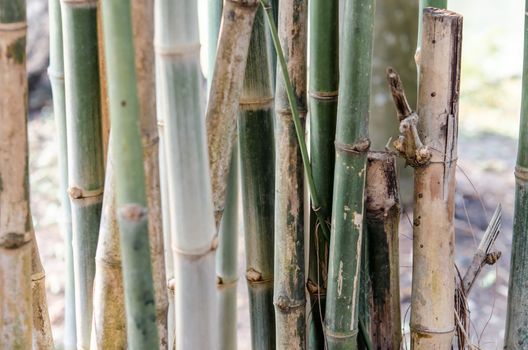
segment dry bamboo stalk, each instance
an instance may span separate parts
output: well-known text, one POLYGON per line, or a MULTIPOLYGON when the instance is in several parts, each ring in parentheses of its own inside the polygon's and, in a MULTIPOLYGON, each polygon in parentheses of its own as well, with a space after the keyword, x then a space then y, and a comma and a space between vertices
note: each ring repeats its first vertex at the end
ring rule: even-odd
POLYGON ((226 0, 224 5, 223 16, 218 43, 216 62, 212 79, 206 115, 208 148, 216 226, 218 229, 225 204, 225 197, 232 149, 236 134, 236 120, 240 97, 242 90, 247 57, 254 18, 259 4, 259 0, 226 0))
POLYGON ((454 249, 454 203, 457 150, 458 103, 460 80, 460 63, 462 32, 462 16, 450 11, 430 8, 425 8, 423 15, 423 25, 419 80, 418 113, 420 120, 418 126, 419 135, 431 157, 426 163, 415 168, 415 199, 413 233, 413 273, 411 311, 411 349, 450 349, 455 328, 453 315, 455 294, 454 249))

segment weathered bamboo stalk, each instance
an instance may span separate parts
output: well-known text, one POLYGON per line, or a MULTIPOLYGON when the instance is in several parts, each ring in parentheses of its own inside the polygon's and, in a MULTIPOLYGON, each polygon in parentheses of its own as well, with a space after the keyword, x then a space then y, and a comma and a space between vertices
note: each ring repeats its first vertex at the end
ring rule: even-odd
POLYGON ((219 36, 215 68, 213 73, 206 114, 208 149, 216 227, 219 227, 225 203, 225 196, 232 148, 236 135, 236 120, 240 95, 242 91, 243 83, 249 45, 254 18, 259 4, 259 0, 226 0, 223 9, 223 18, 219 36))
MULTIPOLYGON (((333 184, 335 161, 334 145, 337 109, 339 73, 339 50, 338 37, 339 33, 338 16, 338 0, 312 0, 310 4, 310 60, 311 64, 310 69, 309 105, 310 111, 310 157, 315 185, 319 194, 320 204, 319 209, 325 219, 330 220, 331 214, 333 184)), ((310 296, 311 312, 309 345, 312 350, 324 348, 324 320, 328 271, 328 254, 329 240, 319 231, 316 216, 312 211, 310 223, 310 240, 309 273, 307 287, 310 296)))
POLYGON ((395 157, 388 153, 380 152, 369 152, 368 156, 367 175, 365 192, 366 202, 366 230, 370 277, 372 298, 369 305, 370 323, 370 335, 375 349, 387 349, 400 350, 402 340, 401 327, 399 280, 399 232, 400 206, 395 157))
POLYGON ((0 1, 0 84, 4 87, 0 97, 0 164, 0 243, 0 335, 0 349, 32 349, 32 227, 29 203, 27 117, 26 39, 27 26, 26 19, 26 0, 0 1))
MULTIPOLYGON (((140 125, 146 118, 140 116, 146 112, 150 121, 156 108, 152 101, 155 91, 149 91, 150 95, 140 97, 141 93, 147 94, 143 89, 152 89, 154 84, 147 84, 143 75, 145 71, 153 73, 149 65, 152 61, 138 53, 149 49, 148 43, 149 39, 139 38, 133 27, 149 21, 149 3, 126 1, 104 1, 102 5, 105 52, 109 98, 110 115, 112 124, 112 159, 115 171, 117 219, 119 224, 127 326, 127 344, 129 349, 160 349, 156 318, 156 305, 149 240, 148 203, 146 191, 145 166, 143 158, 145 138, 145 132, 141 136, 140 125), (143 82, 147 87, 137 87, 143 82), (138 59, 142 59, 138 70, 138 59)), ((147 136, 147 145, 154 142, 147 136)), ((166 292, 162 278, 162 292, 166 292)), ((149 28, 141 28, 148 33, 149 28)), ((156 151, 154 160, 158 160, 156 151)), ((161 263, 162 275, 164 267, 161 263)), ((154 123, 154 135, 156 130, 154 123)))
MULTIPOLYGON (((526 286, 528 279, 528 258, 526 254, 528 250, 526 235, 528 231, 528 217, 526 213, 528 209, 528 88, 528 19, 525 15, 524 32, 524 57, 520 125, 517 162, 515 171, 516 183, 515 209, 509 285, 508 300, 508 307, 504 349, 516 349, 528 346, 528 329, 526 325, 528 321, 528 290, 526 286)), ((525 1, 525 10, 528 11, 528 1, 525 1)))
POLYGON ((198 16, 196 0, 158 0, 156 4, 156 41, 158 80, 159 111, 163 114, 160 118, 164 122, 165 134, 164 140, 169 192, 169 202, 176 291, 175 299, 176 349, 211 349, 217 346, 217 332, 215 270, 215 258, 214 253, 217 244, 207 154, 204 120, 201 105, 201 76, 199 60, 198 16))
POLYGON ((419 0, 419 7, 418 24, 417 47, 415 55, 415 60, 418 72, 419 74, 419 68, 421 60, 420 58, 421 56, 420 52, 421 52, 423 32, 423 12, 425 8, 432 7, 442 9, 446 9, 448 1, 446 0, 419 0))
POLYGON ((275 315, 273 303, 274 202, 275 188, 274 167, 275 169, 273 122, 273 99, 269 48, 263 9, 259 9, 255 17, 247 61, 243 91, 240 100, 240 111, 238 119, 238 141, 240 156, 240 164, 246 259, 246 278, 249 296, 252 349, 257 350, 275 349, 275 315))
POLYGON ((50 53, 50 62, 48 72, 53 94, 53 111, 57 130, 58 148, 59 149, 58 158, 60 173, 60 183, 59 187, 61 206, 61 231, 62 229, 65 245, 65 269, 66 273, 65 278, 64 294, 65 304, 64 327, 64 340, 63 342, 65 350, 72 350, 76 348, 75 296, 73 261, 72 236, 72 227, 71 208, 67 190, 68 188, 68 167, 66 113, 65 109, 64 60, 61 9, 59 0, 49 0, 50 53))
POLYGON ((430 8, 425 8, 423 16, 423 27, 419 82, 418 113, 419 118, 418 133, 425 146, 425 151, 430 153, 430 158, 425 164, 415 167, 415 198, 413 230, 413 271, 411 313, 411 345, 413 349, 450 349, 454 332, 454 319, 453 315, 455 284, 454 261, 454 207, 458 111, 462 30, 462 16, 450 11, 430 8))
POLYGON ((333 197, 332 216, 332 230, 330 244, 330 256, 325 326, 328 349, 356 349, 358 328, 359 274, 364 218, 365 214, 364 193, 367 154, 370 144, 368 137, 368 125, 374 13, 374 2, 370 0, 357 0, 346 3, 344 18, 344 35, 339 88, 340 96, 338 104, 337 127, 335 146, 336 155, 333 193, 340 194, 333 197))
MULTIPOLYGON (((278 349, 304 349, 306 345, 306 331, 305 327, 306 313, 304 235, 304 178, 302 158, 287 92, 286 82, 283 75, 278 75, 276 83, 275 116, 275 226, 274 296, 276 326, 276 345, 278 349)), ((279 4, 278 34, 287 65, 287 69, 293 86, 301 120, 304 127, 306 112, 306 65, 307 29, 307 0, 283 0, 279 4)))
POLYGON ((90 345, 92 317, 93 283, 95 273, 95 258, 102 205, 104 174, 100 102, 99 67, 97 37, 97 2, 93 0, 61 0, 62 6, 64 45, 65 89, 67 125, 69 193, 71 201, 73 233, 73 247, 74 255, 77 349, 87 349, 90 345))

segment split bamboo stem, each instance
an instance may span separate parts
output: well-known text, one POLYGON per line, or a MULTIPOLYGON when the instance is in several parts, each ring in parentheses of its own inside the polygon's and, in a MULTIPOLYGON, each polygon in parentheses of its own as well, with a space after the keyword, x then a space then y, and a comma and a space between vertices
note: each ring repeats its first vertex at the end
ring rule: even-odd
MULTIPOLYGON (((528 20, 525 15, 524 34, 524 57, 520 125, 518 152, 515 174, 516 182, 515 208, 509 285, 507 317, 504 349, 513 349, 526 347, 528 343, 528 330, 525 326, 528 322, 528 291, 525 284, 528 279, 528 262, 526 254, 528 250, 526 236, 528 229, 528 218, 526 214, 528 206, 528 86, 528 20)), ((525 1, 525 8, 528 12, 528 1, 525 1)))
POLYGON ((274 154, 273 94, 272 89, 270 57, 263 9, 259 9, 255 17, 247 61, 243 91, 240 100, 240 111, 238 119, 238 143, 240 155, 240 164, 246 260, 246 280, 248 285, 251 329, 252 349, 257 350, 275 349, 275 315, 273 302, 274 238, 275 159, 274 154))
POLYGON ((102 140, 99 71, 97 36, 97 2, 93 0, 61 0, 64 43, 65 93, 66 101, 69 192, 72 211, 73 240, 75 287, 77 349, 87 349, 90 345, 92 317, 93 283, 95 273, 95 258, 102 205, 104 174, 104 160, 102 140))
POLYGON ((360 257, 365 213, 364 190, 366 174, 367 154, 370 144, 368 137, 368 124, 371 76, 374 12, 374 2, 370 0, 357 0, 345 3, 344 34, 339 88, 340 92, 337 116, 337 129, 335 145, 336 154, 333 192, 340 195, 334 196, 332 210, 332 229, 330 243, 330 256, 325 324, 328 349, 357 349, 360 257))
POLYGON ((26 19, 26 0, 2 0, 0 4, 0 84, 5 88, 0 95, 0 118, 2 122, 0 128, 0 213, 0 282, 0 349, 32 349, 32 226, 29 202, 28 163, 27 119, 26 39, 27 26, 26 19))
POLYGON ((62 24, 60 2, 59 0, 49 0, 50 53, 50 62, 48 72, 52 90, 53 98, 53 108, 57 132, 58 146, 59 151, 58 158, 60 173, 60 183, 59 187, 61 206, 61 231, 62 229, 65 245, 65 289, 64 294, 65 304, 64 327, 64 340, 63 342, 65 350, 72 350, 76 348, 75 296, 72 238, 72 227, 71 208, 67 190, 68 188, 68 164, 66 115, 65 96, 63 39, 62 30, 62 24))
MULTIPOLYGON (((276 325, 276 345, 278 349, 304 349, 306 345, 306 331, 305 327, 306 313, 304 240, 304 184, 303 161, 297 138, 297 133, 287 92, 287 83, 283 75, 278 75, 276 83, 275 118, 275 225, 274 298, 276 325)), ((287 66, 287 72, 290 78, 298 108, 303 134, 306 114, 306 65, 307 29, 307 0, 283 0, 279 4, 278 35, 287 66)))
POLYGON ((419 85, 418 108, 417 112, 420 119, 418 125, 418 134, 431 158, 425 164, 415 167, 415 198, 413 230, 413 271, 411 313, 411 349, 450 349, 455 328, 453 316, 455 293, 454 250, 454 204, 457 149, 458 104, 460 81, 460 66, 462 31, 462 16, 450 11, 430 8, 425 8, 423 15, 423 25, 419 85))
MULTIPOLYGON (((151 103, 150 99, 142 100, 139 94, 143 91, 138 87, 138 83, 144 83, 143 71, 137 68, 137 59, 142 59, 143 69, 151 72, 148 66, 152 62, 136 52, 149 48, 136 35, 133 26, 143 22, 132 14, 140 8, 148 19, 148 4, 129 1, 108 1, 102 2, 103 24, 110 112, 112 127, 112 160, 115 164, 116 206, 120 235, 127 327, 127 343, 129 349, 156 349, 160 348, 157 326, 155 297, 149 239, 148 204, 143 154, 145 140, 141 138, 140 128, 142 112, 155 110, 155 105, 150 109, 141 103, 151 103)), ((164 278, 161 279, 164 291, 164 278)), ((156 93, 152 91, 150 97, 156 93)))
MULTIPOLYGON (((319 194, 320 204, 318 209, 326 220, 330 221, 331 213, 333 184, 335 161, 334 145, 337 109, 339 73, 339 26, 338 16, 339 4, 337 0, 312 0, 310 4, 310 71, 309 103, 310 115, 310 157, 315 185, 319 194)), ((311 212, 309 270, 307 288, 310 296, 311 312, 309 345, 311 349, 319 349, 324 348, 324 320, 328 271, 328 254, 329 240, 319 231, 316 215, 311 212)))
POLYGON ((156 4, 156 35, 155 39, 157 55, 159 110, 163 115, 159 117, 163 121, 169 200, 172 247, 176 290, 175 299, 176 349, 211 349, 217 346, 217 332, 215 270, 216 229, 215 225, 207 153, 204 120, 201 105, 201 75, 199 59, 199 48, 197 4, 195 0, 158 0, 156 4))
POLYGON ((369 152, 368 157, 366 188, 366 230, 369 265, 372 298, 369 300, 370 330, 373 345, 375 349, 388 349, 399 350, 402 344, 399 279, 399 236, 400 204, 396 170, 396 161, 394 156, 383 152, 369 152))
POLYGON ((254 18, 259 4, 259 0, 226 0, 224 4, 222 24, 221 25, 216 56, 216 61, 210 89, 206 115, 208 149, 216 227, 218 229, 224 208, 228 174, 232 150, 236 135, 236 118, 238 110, 239 100, 242 90, 248 51, 254 18))

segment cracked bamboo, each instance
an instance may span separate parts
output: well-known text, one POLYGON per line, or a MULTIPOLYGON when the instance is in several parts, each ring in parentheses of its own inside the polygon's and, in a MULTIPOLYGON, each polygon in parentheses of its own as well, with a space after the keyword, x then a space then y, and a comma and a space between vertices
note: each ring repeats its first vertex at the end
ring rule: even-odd
POLYGON ((455 328, 453 316, 455 293, 454 250, 454 209, 455 177, 457 154, 458 100, 459 96, 462 29, 462 16, 450 11, 430 8, 426 8, 423 14, 418 103, 417 113, 420 119, 418 125, 419 137, 430 151, 431 157, 426 163, 415 167, 415 183, 413 235, 413 272, 411 310, 411 349, 450 349, 455 328))
POLYGON ((333 192, 340 195, 334 195, 332 209, 332 230, 330 244, 330 256, 325 326, 328 349, 357 349, 359 281, 360 261, 365 210, 364 193, 367 153, 370 143, 368 136, 368 124, 371 77, 372 51, 374 12, 374 2, 370 0, 355 0, 346 3, 344 18, 344 35, 339 88, 340 96, 338 104, 337 127, 335 146, 336 154, 333 192))
MULTIPOLYGON (((306 313, 304 239, 304 177, 301 151, 298 143, 296 130, 287 93, 287 86, 283 75, 278 75, 276 82, 275 117, 275 248, 274 275, 274 297, 276 328, 276 345, 278 349, 304 349, 306 345, 306 331, 305 327, 306 313)), ((302 124, 304 126, 306 114, 306 65, 307 29, 307 0, 284 0, 279 3, 278 33, 281 47, 284 53, 288 72, 294 91, 302 124)))
POLYGON ((247 61, 243 91, 240 100, 240 110, 238 118, 238 143, 240 155, 240 165, 246 260, 246 280, 248 285, 252 349, 259 350, 275 349, 275 315, 273 303, 274 202, 275 194, 274 174, 275 160, 274 154, 273 101, 269 47, 263 10, 259 9, 255 17, 247 61))
POLYGON ((4 89, 0 97, 0 117, 2 121, 0 129, 0 281, 0 349, 32 349, 32 226, 29 202, 28 163, 27 119, 26 39, 27 26, 25 0, 2 0, 0 6, 0 82, 4 89))
MULTIPOLYGON (((309 72, 310 76, 309 98, 310 116, 310 157, 315 185, 320 199, 319 209, 325 219, 330 220, 331 213, 335 159, 334 145, 337 110, 339 73, 338 14, 338 0, 314 0, 309 3, 310 7, 310 37, 311 43, 309 52, 311 65, 309 72)), ((320 233, 315 213, 311 212, 310 229, 310 240, 309 273, 307 285, 310 298, 311 311, 309 345, 311 349, 319 349, 324 348, 324 334, 323 323, 325 311, 328 263, 328 254, 329 240, 320 233)))
POLYGON ((423 19, 423 10, 428 7, 432 7, 442 9, 446 9, 448 1, 446 0, 419 0, 418 28, 417 41, 417 48, 415 54, 415 60, 417 68, 419 74, 420 59, 420 55, 422 43, 423 19))
POLYGON ((102 140, 98 49, 97 38, 97 3, 93 0, 61 0, 64 42, 65 93, 66 101, 69 191, 72 212, 75 288, 77 348, 86 349, 90 347, 92 316, 93 282, 95 274, 95 258, 102 205, 104 174, 104 160, 102 140))
POLYGON ((228 174, 232 150, 236 135, 236 122, 239 100, 242 90, 248 51, 254 18, 259 5, 259 0, 226 0, 224 5, 215 64, 207 106, 206 118, 208 150, 216 228, 218 229, 224 208, 228 174))
MULTIPOLYGON (((528 322, 528 290, 526 286, 528 279, 528 258, 526 254, 528 250, 526 236, 528 229, 528 218, 526 214, 528 206, 528 85, 528 19, 525 15, 524 34, 524 57, 520 122, 520 126, 517 161, 515 173, 516 181, 515 208, 509 286, 508 299, 508 307, 505 340, 505 349, 525 348, 528 344, 528 330, 526 326, 528 322)), ((528 11, 528 1, 525 1, 525 11, 528 11)))
POLYGON ((176 349, 213 349, 218 345, 217 334, 215 268, 216 230, 214 216, 205 130, 205 123, 202 110, 201 86, 201 76, 199 58, 198 14, 196 0, 158 0, 156 4, 156 28, 155 37, 157 57, 159 109, 163 123, 168 186, 172 247, 176 290, 175 299, 176 349))

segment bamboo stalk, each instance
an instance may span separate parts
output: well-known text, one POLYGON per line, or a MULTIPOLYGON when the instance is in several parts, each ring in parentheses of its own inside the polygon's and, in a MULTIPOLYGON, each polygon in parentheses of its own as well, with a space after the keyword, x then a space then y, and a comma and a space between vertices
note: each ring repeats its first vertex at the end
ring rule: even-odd
POLYGON ((223 9, 223 17, 218 44, 216 60, 207 107, 206 117, 208 149, 216 227, 219 227, 225 203, 225 196, 232 148, 236 135, 236 117, 238 110, 239 100, 243 85, 243 79, 254 18, 259 4, 259 0, 226 0, 223 9))
MULTIPOLYGON (((268 42, 271 60, 271 66, 270 70, 272 86, 272 91, 276 90, 275 89, 277 69, 277 53, 274 45, 272 40, 268 40, 268 42)), ((271 8, 272 16, 274 23, 278 23, 278 18, 279 0, 270 0, 269 5, 271 8)))
MULTIPOLYGON (((526 254, 528 242, 525 238, 528 227, 528 219, 526 215, 528 204, 528 126, 528 21, 525 16, 524 31, 524 56, 521 109, 519 138, 517 162, 515 172, 516 181, 515 208, 509 284, 505 339, 505 349, 513 349, 526 347, 528 343, 528 330, 526 326, 528 319, 528 291, 525 286, 528 279, 528 266, 526 254)), ((528 1, 525 1, 525 8, 528 12, 528 1)))
POLYGON ((77 348, 85 349, 90 346, 92 315, 93 283, 95 272, 95 259, 102 204, 104 174, 99 82, 98 65, 97 26, 96 0, 61 0, 62 6, 64 46, 65 90, 67 123, 69 192, 72 211, 74 265, 75 281, 76 322, 77 348))
POLYGON ((170 215, 176 291, 175 298, 176 349, 211 349, 217 346, 217 333, 215 271, 216 230, 213 213, 212 197, 208 167, 206 140, 200 93, 201 89, 197 8, 196 0, 161 0, 156 2, 156 31, 159 107, 165 130, 165 152, 169 189, 170 215))
MULTIPOLYGON (((107 158, 105 189, 103 200, 103 206, 98 245, 96 253, 96 275, 95 273, 93 304, 94 310, 91 349, 125 349, 127 345, 126 323, 124 299, 124 291, 122 269, 122 262, 119 237, 120 233, 117 221, 114 164, 111 154, 107 158)), ((111 144, 109 149, 111 153, 111 144)))
POLYGON ((27 28, 26 15, 26 5, 24 0, 8 1, 0 1, 0 84, 5 88, 0 96, 0 117, 2 121, 0 128, 0 205, 0 275, 0 315, 0 349, 31 349, 32 345, 32 236, 31 232, 32 228, 29 203, 28 162, 27 124, 26 35, 27 28))
POLYGON ((143 152, 146 192, 148 208, 148 221, 150 250, 154 285, 157 323, 158 334, 160 339, 160 349, 167 349, 168 345, 167 323, 168 311, 168 295, 166 285, 164 247, 160 184, 159 153, 159 142, 156 109, 156 97, 154 37, 154 0, 136 0, 131 2, 132 8, 133 33, 135 52, 135 62, 137 79, 140 119, 140 126, 143 148, 143 152))
MULTIPOLYGON (((276 343, 278 349, 304 349, 306 345, 306 332, 305 327, 306 311, 304 246, 304 179, 302 158, 286 89, 286 83, 283 75, 278 75, 276 84, 275 118, 275 229, 274 296, 276 327, 276 343)), ((302 124, 304 125, 306 113, 306 68, 307 24, 307 2, 303 0, 283 0, 279 4, 278 32, 282 51, 286 53, 287 70, 293 86, 302 124)))
POLYGON ((368 157, 367 174, 365 194, 366 200, 366 230, 369 264, 372 298, 369 305, 370 315, 370 332, 374 348, 399 350, 402 343, 401 326, 399 280, 399 243, 398 230, 400 215, 400 204, 396 170, 396 164, 395 157, 387 153, 381 152, 369 152, 368 157))
POLYGON ((67 190, 68 188, 68 164, 66 115, 65 106, 64 60, 62 26, 61 12, 59 0, 49 0, 50 53, 50 62, 48 71, 53 95, 53 108, 57 131, 58 145, 59 152, 58 158, 60 173, 60 183, 59 187, 61 204, 61 231, 62 229, 65 245, 65 268, 66 272, 64 297, 65 301, 64 332, 64 346, 65 350, 71 350, 76 349, 75 296, 72 239, 72 227, 71 208, 67 190))
POLYGON ((422 35, 423 27, 423 13, 424 9, 428 7, 432 7, 442 9, 447 9, 448 0, 419 0, 419 5, 418 26, 417 43, 417 47, 415 55, 415 60, 419 74, 419 68, 421 60, 420 58, 421 56, 420 52, 421 52, 422 41, 423 33, 422 35))
MULTIPOLYGON (((145 105, 152 102, 148 99, 141 99, 139 94, 143 92, 137 83, 144 83, 143 70, 136 68, 137 59, 143 58, 144 69, 148 71, 148 59, 138 54, 138 50, 144 50, 143 41, 135 36, 133 26, 142 21, 133 15, 139 5, 130 1, 103 1, 102 6, 106 66, 107 72, 110 114, 112 125, 112 158, 115 165, 116 199, 117 218, 119 222, 125 298, 125 306, 127 322, 127 341, 129 349, 156 349, 160 347, 157 329, 155 296, 149 240, 148 205, 143 155, 145 141, 140 139, 140 119, 145 110, 153 111, 145 105)), ((144 14, 148 19, 148 3, 145 10, 144 14)))
POLYGON ((223 0, 208 0, 207 5, 208 32, 207 63, 207 68, 208 72, 207 77, 207 92, 209 93, 211 87, 213 75, 216 59, 216 55, 218 40, 222 18, 223 0))
MULTIPOLYGON (((315 0, 310 2, 310 60, 311 64, 310 69, 309 105, 310 111, 310 157, 315 185, 319 194, 320 202, 319 209, 324 218, 329 220, 331 216, 332 197, 335 159, 334 146, 338 93, 339 69, 339 46, 338 39, 339 33, 338 16, 339 4, 337 0, 315 0)), ((324 331, 323 327, 325 310, 328 266, 328 240, 319 232, 316 215, 311 212, 309 271, 307 286, 310 297, 311 310, 310 331, 310 339, 309 344, 311 349, 319 349, 324 348, 324 331)))
POLYGON ((346 3, 344 18, 344 33, 340 82, 340 98, 338 103, 336 139, 335 143, 336 157, 333 192, 340 195, 334 196, 332 207, 332 229, 330 243, 330 252, 325 326, 328 349, 357 349, 359 280, 360 261, 365 210, 363 193, 365 184, 367 152, 370 144, 368 137, 368 124, 374 12, 374 2, 370 0, 358 0, 346 3))
POLYGON ((243 91, 240 100, 240 111, 238 119, 238 143, 240 155, 240 165, 246 260, 246 278, 249 295, 252 349, 257 350, 275 349, 275 316, 273 302, 273 274, 274 264, 273 260, 274 242, 274 192, 275 185, 274 170, 275 166, 273 124, 273 100, 270 58, 263 10, 259 8, 255 18, 248 55, 243 91))
POLYGON ((413 232, 413 271, 411 313, 411 345, 413 349, 450 349, 454 332, 454 319, 453 315, 455 291, 454 254, 454 209, 458 108, 462 27, 462 16, 450 11, 430 8, 425 8, 423 16, 423 24, 418 105, 417 112, 419 116, 418 133, 430 155, 430 161, 415 168, 415 198, 413 232))

